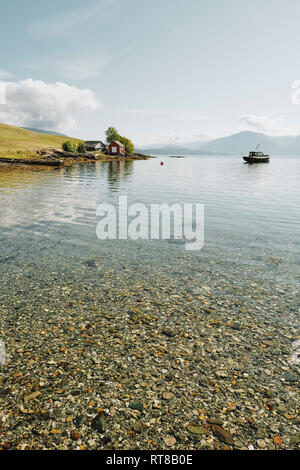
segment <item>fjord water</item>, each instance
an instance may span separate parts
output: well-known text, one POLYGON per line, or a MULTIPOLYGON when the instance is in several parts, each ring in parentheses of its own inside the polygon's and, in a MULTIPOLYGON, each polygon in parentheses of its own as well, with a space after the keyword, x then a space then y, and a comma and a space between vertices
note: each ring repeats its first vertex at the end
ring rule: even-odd
MULTIPOLYGON (((300 187, 300 157, 272 157, 270 164, 250 165, 244 164, 239 156, 195 156, 183 158, 160 157, 146 161, 122 162, 98 162, 51 170, 0 171, 0 272, 2 279, 9 273, 18 276, 31 266, 31 275, 46 281, 57 268, 71 279, 76 276, 77 265, 95 259, 99 275, 99 286, 108 272, 123 286, 124 279, 131 279, 133 284, 145 279, 149 282, 160 280, 178 293, 186 291, 191 293, 208 292, 219 298, 229 297, 241 303, 247 303, 254 288, 264 288, 264 295, 260 295, 256 307, 268 314, 268 306, 274 296, 281 296, 282 301, 278 312, 285 320, 285 311, 279 311, 284 307, 290 313, 296 313, 297 286, 299 281, 300 187), (99 241, 96 235, 96 210, 100 203, 118 204, 119 196, 128 195, 128 203, 137 202, 147 204, 200 203, 205 205, 205 244, 201 251, 186 251, 183 244, 169 243, 165 241, 99 241)), ((19 288, 23 303, 30 302, 30 292, 26 287, 26 279, 21 276, 19 288)), ((2 298, 10 293, 2 288, 2 298)), ((92 272, 87 269, 85 276, 92 272)))

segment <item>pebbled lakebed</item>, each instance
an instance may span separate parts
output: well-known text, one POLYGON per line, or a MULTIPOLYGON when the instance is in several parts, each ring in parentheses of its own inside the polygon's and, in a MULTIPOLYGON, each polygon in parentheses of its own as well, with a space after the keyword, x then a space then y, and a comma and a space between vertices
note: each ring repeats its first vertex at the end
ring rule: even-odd
POLYGON ((5 449, 249 449, 300 449, 299 417, 299 163, 297 159, 274 159, 269 166, 250 168, 231 157, 197 157, 177 160, 165 159, 165 166, 160 168, 160 160, 129 163, 98 163, 51 171, 0 174, 0 278, 0 337, 6 348, 6 360, 0 367, 0 446, 5 449), (149 203, 200 202, 205 204, 205 246, 200 252, 187 252, 183 245, 164 241, 98 241, 96 235, 96 207, 102 202, 115 202, 125 193, 131 201, 149 203))

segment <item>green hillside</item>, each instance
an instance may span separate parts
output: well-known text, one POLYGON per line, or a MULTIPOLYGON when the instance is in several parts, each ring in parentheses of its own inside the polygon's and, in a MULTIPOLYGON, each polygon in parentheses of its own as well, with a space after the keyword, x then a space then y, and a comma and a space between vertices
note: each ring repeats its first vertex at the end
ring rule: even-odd
POLYGON ((61 148, 62 143, 68 140, 78 143, 81 140, 60 136, 43 134, 26 130, 21 128, 0 123, 0 157, 24 158, 29 157, 36 156, 36 152, 40 150, 45 150, 51 148, 61 148))

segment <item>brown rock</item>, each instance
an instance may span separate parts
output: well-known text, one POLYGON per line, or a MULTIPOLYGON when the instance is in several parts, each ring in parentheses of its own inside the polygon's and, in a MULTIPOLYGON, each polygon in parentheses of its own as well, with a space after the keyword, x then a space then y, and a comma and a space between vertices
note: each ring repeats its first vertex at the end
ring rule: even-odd
POLYGON ((231 434, 223 428, 220 426, 216 425, 212 425, 212 431, 215 436, 222 442, 228 445, 233 445, 233 438, 231 434))
POLYGON ((282 442, 282 438, 279 436, 275 436, 273 440, 273 441, 276 445, 281 446, 282 442))
POLYGON ((222 426, 224 422, 223 421, 223 420, 212 418, 206 418, 206 422, 209 424, 212 424, 222 426))
POLYGON ((81 437, 79 432, 72 432, 71 435, 71 439, 75 441, 78 441, 80 438, 81 437))
POLYGON ((5 450, 9 450, 11 448, 11 444, 8 442, 4 442, 6 443, 2 444, 2 448, 5 450))

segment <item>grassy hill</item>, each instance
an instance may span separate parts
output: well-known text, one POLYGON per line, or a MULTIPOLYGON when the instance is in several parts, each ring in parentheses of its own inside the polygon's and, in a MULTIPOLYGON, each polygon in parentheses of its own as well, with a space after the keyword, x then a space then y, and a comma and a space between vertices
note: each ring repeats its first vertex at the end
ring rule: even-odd
POLYGON ((61 148, 63 142, 67 140, 78 143, 80 142, 80 140, 62 136, 51 135, 34 132, 21 128, 0 123, 0 157, 23 158, 28 158, 37 157, 36 152, 40 150, 45 150, 51 148, 61 148))

